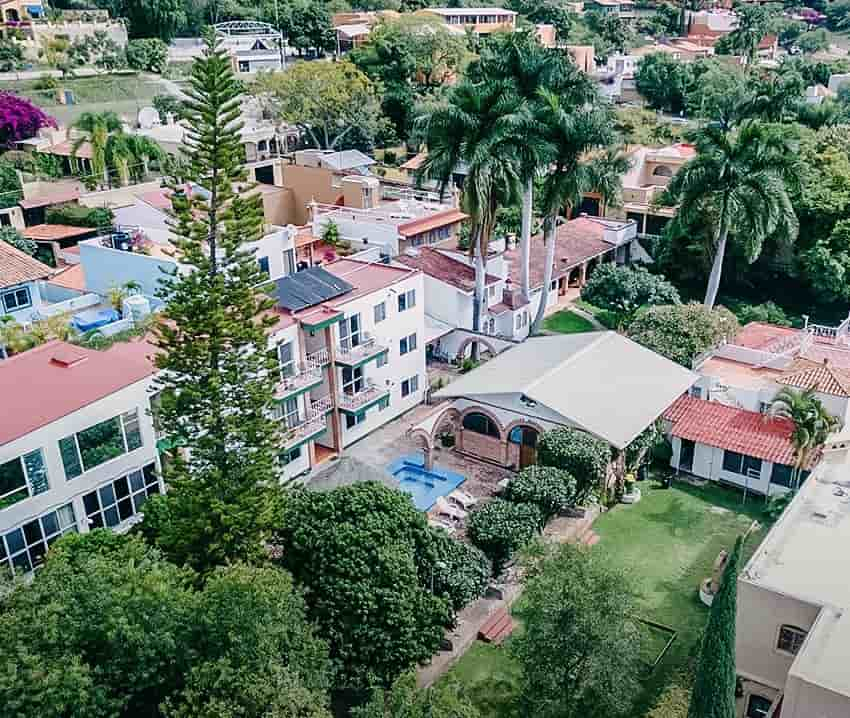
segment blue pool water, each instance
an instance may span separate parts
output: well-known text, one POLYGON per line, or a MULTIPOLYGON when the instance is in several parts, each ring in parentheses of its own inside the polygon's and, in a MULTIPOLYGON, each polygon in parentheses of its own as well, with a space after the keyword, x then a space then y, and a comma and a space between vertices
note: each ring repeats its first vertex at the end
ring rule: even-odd
POLYGON ((456 473, 434 465, 430 471, 425 470, 422 455, 411 454, 401 457, 390 464, 387 469, 398 481, 402 490, 410 494, 417 509, 427 511, 433 506, 438 497, 448 494, 465 481, 465 477, 456 473))

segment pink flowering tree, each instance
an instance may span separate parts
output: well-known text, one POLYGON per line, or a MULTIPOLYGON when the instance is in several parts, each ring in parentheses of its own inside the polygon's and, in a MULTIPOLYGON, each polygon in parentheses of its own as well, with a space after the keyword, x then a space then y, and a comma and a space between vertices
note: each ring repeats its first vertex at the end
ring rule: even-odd
POLYGON ((0 92, 0 146, 8 148, 13 147, 15 143, 35 136, 41 128, 47 126, 56 127, 56 121, 27 99, 10 93, 0 92))

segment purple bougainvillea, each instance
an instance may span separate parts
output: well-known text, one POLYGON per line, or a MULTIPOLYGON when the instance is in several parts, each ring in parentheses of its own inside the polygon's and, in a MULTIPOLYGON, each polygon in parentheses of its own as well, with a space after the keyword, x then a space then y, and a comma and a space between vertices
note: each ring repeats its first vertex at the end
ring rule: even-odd
POLYGON ((13 147, 16 142, 33 137, 37 134, 40 128, 47 126, 56 127, 56 121, 27 99, 5 92, 0 92, 0 146, 8 148, 13 147))

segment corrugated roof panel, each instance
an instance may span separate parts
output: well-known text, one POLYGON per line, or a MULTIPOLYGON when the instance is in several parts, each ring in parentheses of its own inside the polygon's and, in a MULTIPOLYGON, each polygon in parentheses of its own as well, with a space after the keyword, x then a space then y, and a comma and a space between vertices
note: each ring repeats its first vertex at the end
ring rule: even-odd
POLYGON ((278 304, 282 307, 294 312, 340 296, 352 290, 353 285, 320 267, 314 267, 300 271, 277 280, 277 292, 278 304))

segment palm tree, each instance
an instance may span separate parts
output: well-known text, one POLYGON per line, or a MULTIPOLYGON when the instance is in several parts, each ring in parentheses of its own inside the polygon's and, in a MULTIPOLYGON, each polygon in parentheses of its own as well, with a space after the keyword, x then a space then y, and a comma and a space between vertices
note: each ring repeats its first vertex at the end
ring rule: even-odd
POLYGON ((769 413, 771 417, 785 418, 791 421, 794 427, 791 439, 795 450, 795 462, 792 474, 792 489, 797 490, 801 473, 806 466, 813 452, 826 441, 829 434, 837 430, 841 423, 837 418, 828 413, 819 399, 814 396, 816 386, 802 391, 786 387, 777 393, 772 402, 769 413))
POLYGON ((680 169, 668 186, 668 194, 679 206, 675 220, 683 229, 698 223, 713 222, 709 252, 714 256, 704 301, 706 307, 713 307, 717 296, 727 242, 730 236, 740 243, 749 261, 753 262, 760 254, 764 241, 769 237, 788 243, 796 239, 798 224, 791 202, 791 197, 800 182, 795 148, 785 128, 747 119, 736 129, 729 130, 710 124, 696 131, 692 136, 696 146, 697 155, 680 169))
POLYGON ((726 47, 734 53, 741 53, 750 67, 754 66, 759 43, 770 31, 774 24, 771 12, 762 6, 742 4, 735 9, 738 17, 738 23, 735 29, 724 38, 726 47))
POLYGON ((129 134, 124 131, 122 120, 113 112, 108 111, 99 113, 87 112, 83 113, 73 126, 85 134, 77 138, 72 145, 72 157, 75 157, 83 143, 89 142, 92 150, 91 164, 93 173, 102 176, 104 186, 109 186, 109 171, 116 171, 122 185, 128 183, 131 178, 137 179, 147 172, 148 162, 152 159, 161 159, 163 152, 156 143, 145 137, 129 134))
POLYGON ((531 332, 536 333, 541 325, 545 311, 553 269, 558 219, 563 210, 568 218, 584 193, 594 191, 599 193, 604 203, 614 205, 619 202, 622 175, 629 169, 629 160, 613 145, 616 139, 611 114, 608 109, 586 105, 579 107, 564 102, 564 98, 544 90, 542 94, 544 101, 539 110, 540 121, 545 125, 545 135, 549 150, 550 169, 543 181, 542 205, 544 214, 544 229, 543 236, 546 249, 542 290, 531 332))
MULTIPOLYGON (((471 233, 470 252, 475 263, 476 279, 473 309, 473 331, 479 331, 484 297, 485 265, 487 250, 494 226, 496 209, 515 198, 519 172, 519 164, 513 152, 514 131, 520 121, 521 103, 503 81, 465 79, 452 89, 447 102, 431 107, 415 120, 423 132, 429 153, 419 172, 421 176, 439 180, 442 191, 460 167, 466 170, 463 195, 464 207, 470 216, 471 233)), ((473 358, 477 358, 478 344, 473 344, 473 358)))

